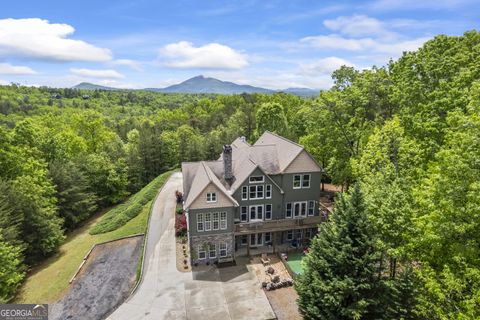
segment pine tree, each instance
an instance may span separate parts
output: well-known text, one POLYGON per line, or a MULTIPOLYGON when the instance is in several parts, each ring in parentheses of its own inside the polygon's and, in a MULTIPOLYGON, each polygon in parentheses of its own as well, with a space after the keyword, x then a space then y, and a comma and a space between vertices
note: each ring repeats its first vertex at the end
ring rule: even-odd
POLYGON ((331 223, 321 224, 319 233, 312 243, 310 253, 304 258, 304 271, 295 284, 299 295, 299 309, 306 319, 354 319, 377 318, 382 317, 376 312, 381 312, 379 308, 381 304, 379 297, 384 290, 380 279, 378 270, 380 255, 375 246, 375 240, 371 232, 364 207, 363 198, 360 188, 357 184, 349 197, 340 197, 331 223))

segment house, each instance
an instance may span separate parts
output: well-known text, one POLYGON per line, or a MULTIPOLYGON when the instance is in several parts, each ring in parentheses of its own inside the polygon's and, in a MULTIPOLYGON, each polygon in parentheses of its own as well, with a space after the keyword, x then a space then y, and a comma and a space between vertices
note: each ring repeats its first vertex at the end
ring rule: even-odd
POLYGON ((188 224, 188 237, 191 251, 192 263, 199 263, 231 260, 242 254, 250 254, 251 248, 275 251, 281 246, 297 245, 310 240, 318 230, 318 224, 325 219, 319 207, 321 168, 311 155, 300 145, 280 136, 267 131, 252 146, 243 138, 238 138, 230 145, 224 145, 222 156, 216 161, 206 161, 182 163, 184 203, 188 224))

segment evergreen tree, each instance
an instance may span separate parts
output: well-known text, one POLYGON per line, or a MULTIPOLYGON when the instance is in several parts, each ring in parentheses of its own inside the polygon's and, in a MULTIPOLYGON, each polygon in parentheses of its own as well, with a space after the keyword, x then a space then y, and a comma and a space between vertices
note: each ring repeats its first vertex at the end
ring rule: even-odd
POLYGON ((341 197, 338 202, 335 213, 332 218, 333 222, 320 225, 320 233, 313 240, 310 253, 304 258, 304 272, 299 277, 296 283, 296 288, 299 295, 299 309, 306 319, 345 319, 378 318, 377 312, 381 312, 379 298, 384 290, 379 274, 378 269, 380 254, 376 249, 375 240, 371 232, 364 207, 363 198, 359 185, 355 185, 353 192, 347 198, 341 197))

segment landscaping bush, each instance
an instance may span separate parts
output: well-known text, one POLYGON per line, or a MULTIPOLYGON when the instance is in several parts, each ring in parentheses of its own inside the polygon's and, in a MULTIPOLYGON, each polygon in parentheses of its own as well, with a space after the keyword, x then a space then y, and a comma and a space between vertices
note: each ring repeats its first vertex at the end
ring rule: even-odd
POLYGON ((183 208, 177 208, 176 211, 176 213, 180 215, 181 214, 183 214, 183 208))
POLYGON ((183 213, 182 215, 176 217, 175 224, 175 226, 176 236, 179 237, 185 236, 187 231, 187 224, 186 217, 183 213))
POLYGON ((159 189, 166 181, 172 172, 166 172, 156 178, 146 186, 123 203, 115 207, 105 214, 99 222, 91 229, 90 234, 99 234, 115 230, 120 227, 139 214, 145 204, 151 201, 156 195, 159 189))

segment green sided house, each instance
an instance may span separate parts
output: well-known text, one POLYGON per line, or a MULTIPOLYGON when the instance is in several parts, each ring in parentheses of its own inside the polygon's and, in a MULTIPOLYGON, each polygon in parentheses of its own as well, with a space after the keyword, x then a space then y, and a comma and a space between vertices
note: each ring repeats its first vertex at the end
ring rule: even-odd
POLYGON ((188 237, 192 255, 192 263, 220 262, 231 260, 240 255, 250 254, 252 249, 256 252, 274 252, 286 246, 297 245, 307 242, 318 232, 318 223, 325 221, 326 215, 319 209, 321 168, 309 153, 301 146, 285 138, 266 131, 253 145, 247 143, 244 138, 238 138, 230 145, 225 145, 219 160, 182 163, 184 203, 188 224, 188 237))

